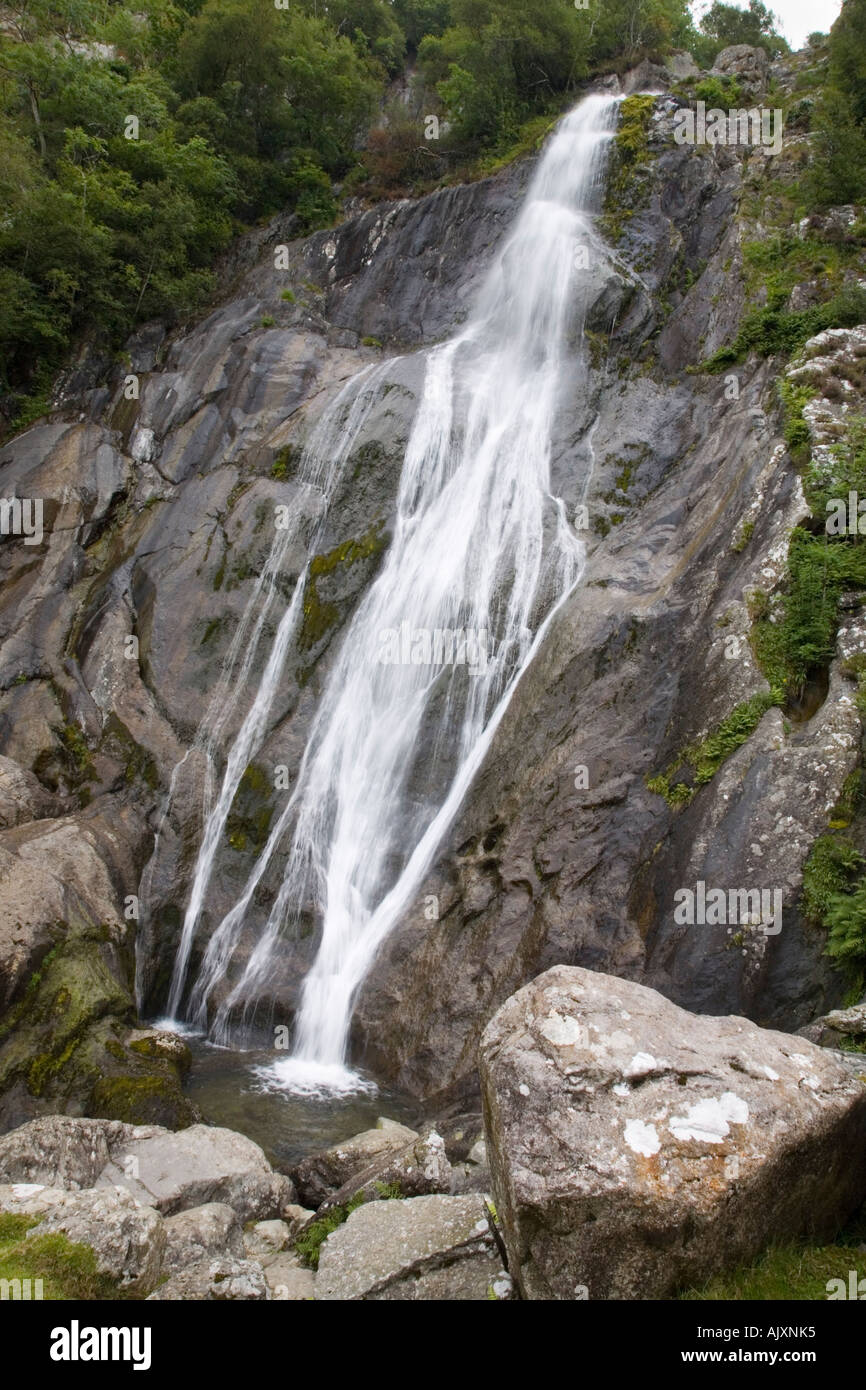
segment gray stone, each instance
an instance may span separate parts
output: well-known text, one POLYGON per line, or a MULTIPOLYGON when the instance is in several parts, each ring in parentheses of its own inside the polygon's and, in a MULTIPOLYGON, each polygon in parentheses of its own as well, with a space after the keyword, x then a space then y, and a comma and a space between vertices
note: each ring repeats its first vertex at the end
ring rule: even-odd
POLYGON ((243 1233, 243 1246, 248 1257, 261 1260, 274 1255, 285 1249, 289 1242, 292 1228, 283 1220, 258 1221, 243 1233))
POLYGON ((303 1266, 297 1257, 284 1251, 276 1255, 265 1264, 264 1273, 273 1299, 281 1301, 306 1301, 314 1298, 316 1277, 313 1271, 303 1266))
POLYGON ((111 1161, 101 1173, 99 1182, 121 1183, 136 1195, 151 1202, 161 1212, 169 1214, 216 1201, 231 1206, 243 1222, 275 1218, 295 1197, 290 1179, 275 1172, 256 1143, 240 1134, 224 1128, 196 1125, 176 1134, 153 1127, 134 1128, 113 1146, 111 1161))
POLYGON ((224 1128, 196 1125, 176 1134, 159 1126, 135 1126, 112 1121, 55 1116, 34 1120, 0 1139, 0 1182, 35 1182, 66 1187, 122 1186, 138 1199, 167 1215, 220 1202, 232 1208, 243 1223, 275 1217, 294 1199, 290 1180, 273 1170, 259 1146, 245 1136, 224 1128))
POLYGON ((160 1274, 166 1245, 164 1222, 155 1210, 138 1202, 122 1188, 103 1188, 72 1192, 31 1182, 0 1186, 0 1211, 43 1218, 27 1233, 32 1237, 61 1232, 72 1243, 86 1245, 93 1250, 98 1270, 117 1282, 118 1288, 137 1294, 145 1293, 154 1287, 160 1274))
POLYGON ((367 1200, 375 1200, 383 1196, 415 1197, 435 1193, 447 1193, 452 1190, 453 1172, 447 1157, 444 1140, 434 1129, 426 1129, 422 1134, 396 1152, 381 1152, 363 1168, 353 1173, 348 1180, 325 1200, 320 1210, 325 1210, 334 1205, 343 1205, 360 1193, 367 1200))
POLYGON ((226 1256, 216 1258, 202 1261, 177 1272, 150 1295, 147 1301, 267 1301, 272 1296, 262 1267, 253 1261, 226 1256))
POLYGON ((182 1271, 189 1266, 218 1256, 231 1255, 243 1260, 245 1253, 245 1241, 239 1218, 232 1208, 224 1203, 214 1202, 184 1210, 164 1220, 166 1243, 163 1271, 172 1274, 182 1271))
POLYGON ((486 1204, 481 1196, 431 1196, 367 1203, 356 1209, 323 1243, 320 1253, 315 1295, 317 1300, 487 1299, 495 1283, 505 1297, 507 1280, 490 1228, 486 1204))
POLYGON ((406 1148, 407 1143, 417 1138, 416 1132, 395 1122, 364 1131, 324 1151, 306 1157, 291 1172, 301 1202, 314 1209, 348 1182, 356 1172, 366 1168, 372 1160, 394 1154, 406 1148))
POLYGON ((534 1299, 663 1298, 737 1264, 752 1261, 767 1244, 806 1237, 817 1244, 832 1238, 866 1194, 866 1088, 829 1054, 796 1037, 762 1029, 742 1018, 691 1016, 645 986, 573 967, 556 966, 517 993, 500 1009, 483 1034, 480 1063, 493 1194, 512 1273, 524 1297, 534 1299))

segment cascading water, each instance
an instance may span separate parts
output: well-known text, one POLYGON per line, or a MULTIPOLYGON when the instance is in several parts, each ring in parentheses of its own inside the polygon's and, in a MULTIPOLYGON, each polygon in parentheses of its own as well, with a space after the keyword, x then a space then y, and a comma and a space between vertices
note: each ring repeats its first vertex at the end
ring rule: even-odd
MULTIPOLYGON (((616 112, 616 99, 592 95, 562 121, 543 155, 514 228, 492 266, 467 327, 428 356, 424 388, 405 453, 392 540, 380 571, 348 626, 318 709, 293 789, 240 898, 211 935, 190 998, 190 1016, 204 1025, 211 996, 231 962, 255 888, 283 842, 288 845, 282 881, 264 929, 239 979, 217 1010, 211 1036, 226 1041, 236 1011, 252 1005, 266 986, 279 934, 298 925, 303 906, 312 900, 322 912, 319 952, 304 982, 293 1055, 270 1069, 283 1084, 299 1091, 359 1085, 344 1061, 353 1000, 382 940, 411 903, 555 609, 580 579, 584 549, 550 483, 551 449, 566 353, 580 350, 583 318, 591 293, 584 267, 599 248, 590 217, 616 112)), ((303 593, 303 574, 279 625, 258 692, 229 753, 220 793, 211 798, 174 971, 169 1009, 180 1007, 192 945, 218 845, 240 776, 262 739, 303 593)), ((233 644, 227 687, 236 695, 249 673, 264 619, 247 616, 244 635, 233 644)), ((339 412, 330 410, 306 450, 306 479, 320 481, 339 412)), ((327 469, 338 470, 351 451, 364 411, 356 378, 356 398, 327 469)), ((264 577, 249 609, 273 604, 273 585, 264 577)), ((212 751, 226 716, 212 715, 203 740, 212 751)), ((265 573, 273 578, 286 547, 277 539, 265 573)))

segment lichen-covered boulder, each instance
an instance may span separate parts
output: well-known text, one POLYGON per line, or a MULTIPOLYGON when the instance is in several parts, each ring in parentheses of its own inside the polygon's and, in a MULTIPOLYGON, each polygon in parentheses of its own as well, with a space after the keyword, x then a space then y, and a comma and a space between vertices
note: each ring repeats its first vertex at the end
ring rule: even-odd
POLYGON ((89 1247, 93 1251, 97 1270, 115 1281, 119 1290, 142 1294, 152 1289, 160 1277, 166 1244, 165 1223, 153 1208, 137 1201, 131 1194, 120 1188, 104 1187, 72 1192, 37 1184, 18 1183, 0 1186, 0 1212, 42 1218, 28 1233, 32 1237, 61 1233, 72 1243, 89 1247))
POLYGON ((732 1265, 753 1259, 771 1240, 832 1238, 866 1193, 866 1085, 831 1055, 796 1036, 765 1030, 742 1018, 695 1016, 645 986, 575 967, 556 966, 513 995, 492 1018, 481 1040, 480 1065, 493 1193, 512 1272, 526 1299, 665 1298, 732 1265))

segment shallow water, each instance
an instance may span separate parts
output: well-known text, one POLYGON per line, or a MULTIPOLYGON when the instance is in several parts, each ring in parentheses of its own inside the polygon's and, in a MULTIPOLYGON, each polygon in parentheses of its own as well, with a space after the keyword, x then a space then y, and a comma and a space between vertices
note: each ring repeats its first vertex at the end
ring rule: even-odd
POLYGON ((202 1037, 186 1037, 194 1059, 184 1090, 199 1107, 207 1121, 239 1131, 259 1144, 273 1164, 283 1170, 313 1151, 332 1145, 374 1125, 380 1115, 411 1124, 419 1122, 417 1108, 405 1098, 377 1088, 370 1082, 371 1090, 348 1095, 302 1096, 269 1085, 266 1074, 274 1063, 273 1049, 241 1052, 212 1046, 202 1037))

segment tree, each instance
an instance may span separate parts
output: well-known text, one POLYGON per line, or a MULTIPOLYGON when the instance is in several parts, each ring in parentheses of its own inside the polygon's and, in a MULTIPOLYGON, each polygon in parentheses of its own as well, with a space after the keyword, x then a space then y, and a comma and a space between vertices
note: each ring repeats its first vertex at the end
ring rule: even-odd
POLYGON ((777 18, 761 0, 750 0, 746 10, 720 0, 715 0, 700 22, 700 30, 717 45, 716 52, 726 47, 739 44, 765 47, 771 57, 790 50, 783 37, 776 32, 777 18))
POLYGON ((844 0, 841 12, 830 32, 830 70, 834 84, 846 95, 855 119, 860 123, 866 122, 866 0, 844 0))

